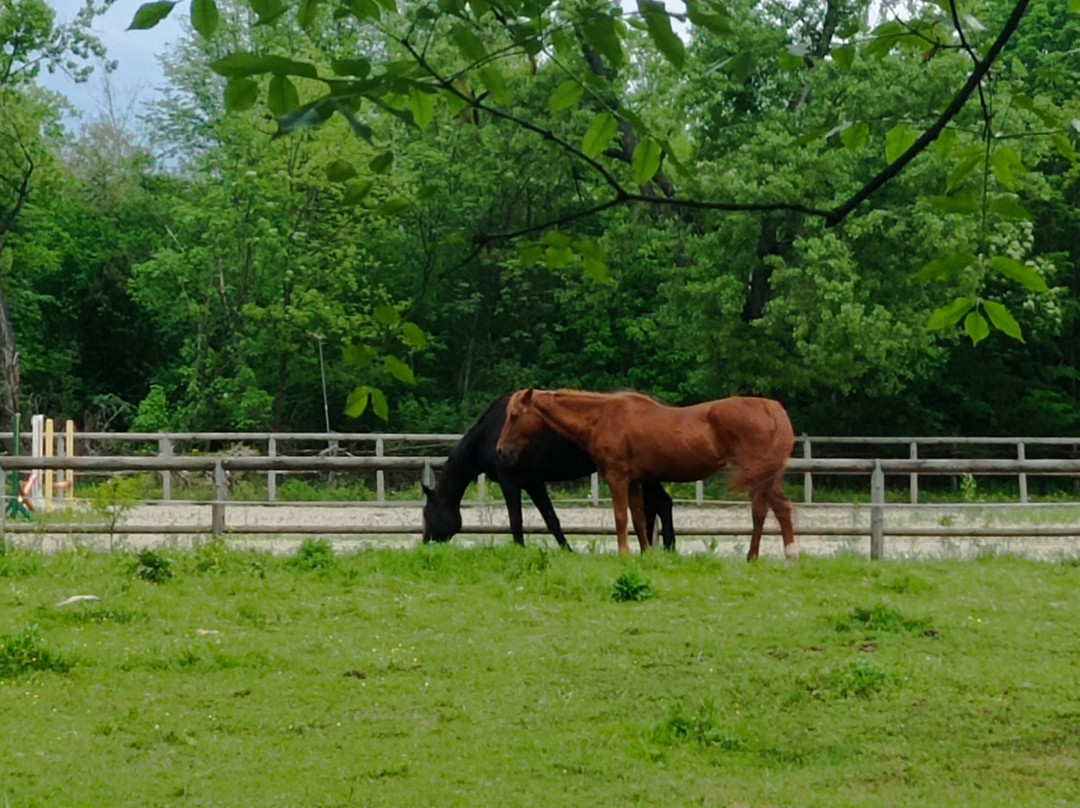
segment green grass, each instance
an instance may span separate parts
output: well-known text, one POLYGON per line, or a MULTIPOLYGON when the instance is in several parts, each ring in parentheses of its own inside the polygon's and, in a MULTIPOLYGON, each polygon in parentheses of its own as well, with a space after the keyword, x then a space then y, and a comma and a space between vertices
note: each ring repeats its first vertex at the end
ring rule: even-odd
POLYGON ((9 806, 628 806, 648 802, 670 806, 1044 806, 1077 804, 1080 794, 1080 566, 997 557, 975 562, 873 563, 854 557, 803 560, 794 565, 658 555, 625 559, 510 547, 470 550, 447 546, 337 556, 314 540, 292 559, 230 550, 217 543, 156 559, 125 554, 0 555, 0 803, 9 806), (56 607, 65 597, 94 594, 101 600, 56 607), (148 580, 141 570, 164 568, 173 574, 148 580))

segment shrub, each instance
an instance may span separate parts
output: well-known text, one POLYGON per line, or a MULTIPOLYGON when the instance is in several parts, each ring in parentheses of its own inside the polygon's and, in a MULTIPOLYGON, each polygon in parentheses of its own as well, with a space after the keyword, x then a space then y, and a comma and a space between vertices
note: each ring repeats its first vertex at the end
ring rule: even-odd
POLYGON ((156 584, 164 583, 173 577, 173 560, 155 550, 149 548, 140 551, 130 565, 130 571, 137 577, 145 581, 156 584))
POLYGON ((653 597, 653 592, 649 583, 636 569, 629 569, 623 571, 615 581, 612 591, 612 598, 618 602, 640 602, 653 597))
POLYGON ((328 542, 322 539, 307 539, 301 545, 295 557, 289 560, 287 564, 290 568, 299 570, 312 571, 318 570, 323 571, 334 568, 337 562, 333 548, 328 542))

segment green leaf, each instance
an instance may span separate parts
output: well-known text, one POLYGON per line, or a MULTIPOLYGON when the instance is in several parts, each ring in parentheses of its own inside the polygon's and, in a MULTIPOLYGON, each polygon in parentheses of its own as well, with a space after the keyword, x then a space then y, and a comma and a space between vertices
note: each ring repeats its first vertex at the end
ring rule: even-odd
POLYGON ((310 63, 297 61, 274 55, 258 55, 243 51, 238 51, 221 59, 210 62, 209 66, 214 72, 229 78, 251 76, 266 73, 293 75, 309 78, 318 78, 318 72, 314 65, 310 63))
POLYGON ((638 144, 633 153, 631 162, 633 171, 634 181, 637 185, 643 185, 649 182, 655 175, 659 169, 662 155, 662 150, 658 142, 651 137, 644 137, 638 144))
POLYGON ((412 369, 404 362, 393 355, 387 355, 384 359, 385 366, 394 378, 406 384, 414 385, 416 382, 412 369))
POLYGON ((373 211, 376 215, 387 216, 399 216, 411 207, 411 203, 407 200, 402 198, 389 198, 373 211))
POLYGON ((561 247, 555 246, 550 246, 545 251, 544 258, 547 268, 553 270, 558 270, 565 269, 572 265, 574 260, 575 254, 570 246, 561 247))
POLYGON ((371 391, 368 386, 358 386, 348 396, 345 407, 344 412, 347 416, 355 418, 360 417, 366 409, 371 391))
POLYGON ((290 79, 285 76, 275 74, 271 79, 269 85, 267 104, 272 114, 279 116, 286 114, 299 107, 300 103, 297 89, 290 79))
POLYGON ((384 304, 377 306, 374 310, 373 315, 377 322, 388 328, 393 328, 397 326, 400 321, 400 315, 396 307, 384 304))
POLYGON ((381 16, 380 9, 377 3, 372 0, 347 0, 345 7, 348 13, 353 15, 358 21, 369 21, 378 22, 381 16))
POLYGON ((300 0, 297 10, 297 22, 303 31, 310 32, 316 21, 318 12, 318 6, 321 0, 300 0))
POLYGON ((956 299, 949 305, 936 309, 932 314, 927 325, 928 330, 935 331, 940 331, 956 325, 974 305, 974 300, 965 297, 961 297, 956 299))
POLYGON ((482 41, 470 27, 458 24, 450 31, 450 38, 465 58, 472 62, 480 62, 486 55, 486 49, 482 41))
POLYGON ((572 80, 566 80, 561 83, 552 94, 548 103, 548 108, 550 112, 555 113, 569 109, 577 104, 581 100, 584 90, 583 86, 579 82, 572 80))
POLYGON ((192 0, 190 11, 190 16, 193 28, 205 39, 211 39, 218 27, 220 15, 215 0, 192 0))
POLYGON ((951 152, 957 140, 957 134, 955 130, 951 129, 944 129, 933 144, 933 148, 939 159, 945 160, 951 152))
POLYGON ((138 8, 127 30, 144 30, 153 28, 172 11, 176 3, 166 0, 158 2, 145 3, 138 8))
POLYGON ((990 169, 999 183, 1008 190, 1012 191, 1016 190, 1017 175, 1025 171, 1020 157, 1012 148, 1002 147, 993 151, 990 156, 990 169))
POLYGON ((594 159, 601 155, 618 133, 618 123, 615 117, 609 112, 602 112, 594 118, 585 134, 582 144, 582 151, 589 157, 594 159))
POLYGON ((370 192, 373 186, 373 182, 369 180, 363 180, 355 182, 349 183, 346 187, 343 199, 343 204, 348 205, 354 205, 364 200, 370 192))
POLYGON ((428 343, 427 337, 423 330, 417 325, 411 322, 406 322, 402 324, 402 340, 409 346, 415 349, 422 349, 426 347, 428 343))
POLYGON ((977 257, 972 252, 962 252, 932 260, 921 269, 914 277, 925 282, 946 279, 952 277, 973 263, 977 257))
POLYGON ((365 369, 373 363, 376 356, 376 351, 371 346, 365 345, 346 345, 343 351, 343 359, 346 364, 361 369, 365 369))
POLYGON ((918 132, 908 125, 903 123, 895 126, 886 133, 885 152, 886 160, 889 164, 894 162, 912 146, 918 137, 918 132))
POLYGON ((984 159, 984 152, 978 148, 974 148, 966 153, 951 173, 946 184, 946 193, 950 192, 960 184, 984 159))
POLYGON ((997 302, 984 300, 981 305, 994 327, 1011 337, 1021 342, 1025 342, 1020 326, 1005 306, 997 302))
POLYGON ((719 66, 726 72, 738 83, 745 83, 748 79, 756 66, 757 56, 753 51, 747 50, 739 53, 723 61, 719 66))
POLYGON ((369 163, 369 167, 372 172, 376 174, 382 174, 387 172, 392 166, 394 159, 394 155, 392 151, 388 151, 374 157, 369 163))
POLYGON ((487 64, 480 71, 480 76, 492 99, 495 103, 504 106, 509 105, 513 99, 513 95, 500 69, 495 64, 487 64))
POLYGON ((408 107, 418 128, 423 131, 430 127, 435 118, 435 105, 434 98, 431 94, 424 92, 413 86, 409 92, 408 107))
POLYGON ((339 159, 335 159, 326 167, 326 175, 328 180, 332 182, 344 182, 357 176, 357 173, 352 164, 345 160, 339 159))
POLYGON ((706 29, 715 34, 726 35, 733 33, 731 19, 726 10, 717 4, 713 4, 713 12, 703 11, 696 0, 689 0, 686 4, 687 17, 692 24, 698 27, 706 29))
POLYGON ((544 250, 543 246, 535 242, 523 242, 518 245, 519 261, 526 266, 534 266, 540 263, 544 260, 544 250))
POLYGON ((1043 278, 1037 271, 1014 259, 1004 256, 997 256, 987 260, 987 265, 999 273, 1019 283, 1028 290, 1036 292, 1047 292, 1049 288, 1043 278))
POLYGON ((1068 9, 1068 13, 1073 14, 1080 14, 1080 0, 1069 0, 1068 9))
POLYGON ((1070 140, 1063 134, 1057 133, 1051 136, 1051 140, 1058 152, 1072 164, 1075 165, 1079 159, 1076 151, 1070 140))
POLYGON ((374 388, 371 392, 371 400, 373 412, 383 421, 388 421, 388 416, 389 412, 387 399, 382 391, 374 388))
POLYGON ((276 137, 306 128, 316 126, 327 120, 333 113, 335 106, 333 100, 322 98, 304 105, 281 117, 277 118, 278 128, 276 137))
POLYGON ((997 196, 990 199, 988 207, 990 211, 1008 219, 1025 220, 1032 220, 1034 217, 1014 196, 997 196))
POLYGON ((280 0, 248 0, 248 3, 252 9, 258 15, 257 25, 265 25, 273 23, 287 10, 287 6, 280 0))
POLYGON ((613 17, 599 16, 583 24, 581 30, 587 44, 604 58, 612 68, 618 69, 625 63, 625 57, 613 17))
POLYGON ((964 322, 964 332, 971 338, 973 345, 976 345, 990 334, 990 328, 985 318, 978 311, 973 311, 966 315, 964 322))
POLYGON ((570 237, 558 231, 553 230, 549 230, 540 238, 540 243, 546 246, 553 247, 560 249, 564 249, 569 248, 572 243, 570 237))
POLYGON ((575 250, 582 259, 585 276, 599 283, 606 283, 610 281, 610 273, 603 250, 593 241, 589 239, 584 239, 574 242, 573 246, 575 250))
POLYGON ((224 92, 225 109, 229 112, 240 112, 250 109, 257 102, 259 92, 257 83, 251 79, 241 78, 232 78, 227 82, 224 92))
POLYGON ((982 209, 980 199, 970 195, 958 195, 956 196, 935 196, 926 198, 930 205, 939 210, 946 213, 958 214, 975 213, 982 209))
POLYGON ((681 39, 673 32, 670 19, 663 4, 654 0, 639 0, 639 10, 643 15, 649 35, 660 52, 670 63, 681 71, 685 65, 686 55, 685 46, 681 39))
POLYGON ((843 130, 839 134, 842 144, 850 151, 856 151, 862 148, 869 139, 870 131, 869 125, 864 122, 858 122, 843 130))
POLYGON ((832 48, 830 52, 834 61, 838 67, 844 70, 849 70, 853 65, 856 53, 856 48, 852 45, 848 44, 832 48))
POLYGON ((370 74, 371 68, 371 64, 369 60, 361 58, 356 59, 347 59, 335 60, 331 62, 331 68, 334 73, 339 76, 347 76, 356 77, 361 79, 365 78, 370 74))

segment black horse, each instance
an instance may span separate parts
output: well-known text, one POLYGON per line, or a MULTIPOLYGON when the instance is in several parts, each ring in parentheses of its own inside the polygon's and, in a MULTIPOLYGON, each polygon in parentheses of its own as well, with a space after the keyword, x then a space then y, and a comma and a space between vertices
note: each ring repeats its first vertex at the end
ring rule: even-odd
MULTIPOLYGON (((544 483, 578 479, 597 470, 590 456, 576 445, 548 430, 539 434, 521 454, 515 465, 511 466, 497 459, 495 447, 506 417, 507 394, 493 403, 477 420, 451 453, 435 488, 422 487, 425 494, 423 542, 446 542, 461 530, 462 523, 460 505, 467 486, 482 472, 502 487, 515 543, 524 545, 521 491, 525 490, 539 510, 548 528, 562 548, 570 549, 544 483)), ((655 518, 659 515, 662 525, 664 549, 674 551, 675 539, 672 518, 672 500, 660 483, 648 482, 643 484, 649 540, 652 544, 655 518)))

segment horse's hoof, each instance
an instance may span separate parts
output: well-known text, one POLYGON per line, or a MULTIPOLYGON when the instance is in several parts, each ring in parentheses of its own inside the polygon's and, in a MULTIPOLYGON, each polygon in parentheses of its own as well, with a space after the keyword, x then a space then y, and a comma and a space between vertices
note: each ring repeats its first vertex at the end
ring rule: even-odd
POLYGON ((799 546, 795 543, 794 543, 785 547, 785 557, 788 562, 793 562, 798 560, 800 553, 799 546))

